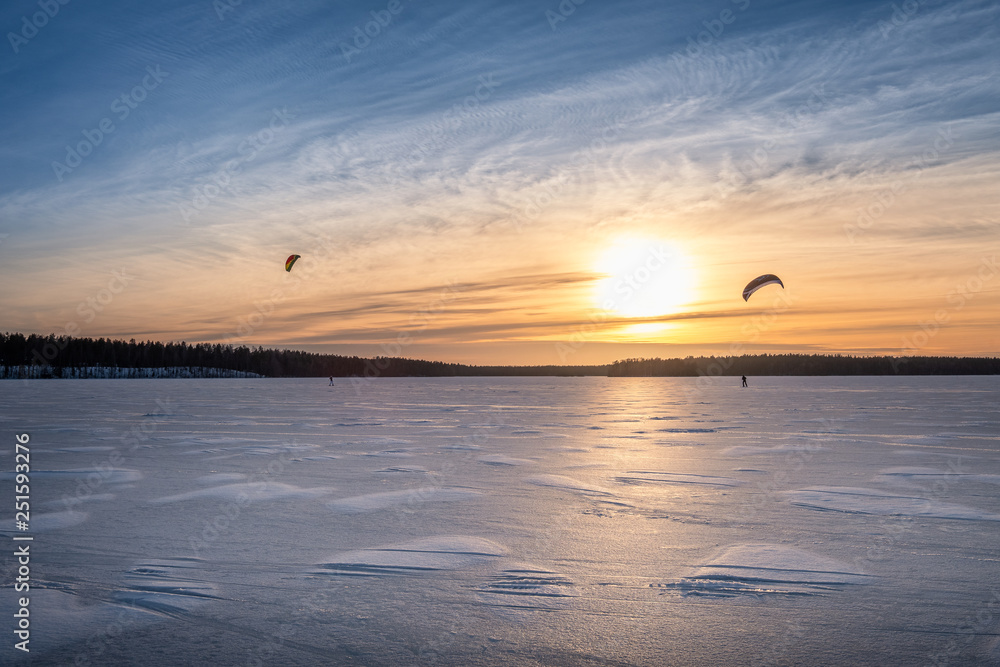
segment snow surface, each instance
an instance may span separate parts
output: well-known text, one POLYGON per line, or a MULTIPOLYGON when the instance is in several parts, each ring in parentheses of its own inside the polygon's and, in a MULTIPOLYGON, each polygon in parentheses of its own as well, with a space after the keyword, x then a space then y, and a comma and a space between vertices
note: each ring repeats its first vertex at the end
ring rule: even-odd
POLYGON ((346 514, 364 513, 401 506, 411 506, 422 503, 445 502, 464 500, 470 500, 482 494, 478 492, 454 488, 438 487, 421 487, 405 490, 366 494, 338 499, 327 503, 327 507, 336 512, 346 514))
POLYGON ((503 466, 516 466, 533 465, 535 462, 531 460, 517 458, 499 454, 495 454, 478 457, 478 461, 488 465, 503 466))
POLYGON ((793 504, 812 509, 868 514, 898 515, 916 517, 927 517, 947 519, 963 519, 985 521, 1000 521, 1000 515, 960 505, 945 503, 919 496, 902 496, 871 489, 848 487, 816 487, 802 490, 785 492, 793 504))
POLYGON ((665 585, 676 588, 684 595, 731 597, 738 595, 803 595, 818 594, 823 591, 836 590, 838 586, 867 583, 866 575, 850 564, 801 549, 776 545, 764 544, 760 545, 737 545, 726 548, 721 554, 693 570, 678 583, 665 585))
POLYGON ((396 544, 341 553, 330 562, 320 564, 323 570, 335 574, 353 575, 409 573, 414 574, 435 570, 451 570, 467 568, 504 555, 506 551, 502 546, 486 539, 467 536, 436 536, 396 544))
POLYGON ((8 380, 0 383, 0 425, 8 443, 0 448, 0 535, 4 583, 0 596, 0 665, 71 665, 958 665, 1000 664, 1000 379, 992 377, 822 378, 756 378, 747 390, 728 377, 700 385, 688 378, 454 378, 351 381, 250 379, 8 380), (14 433, 31 434, 30 532, 15 530, 14 433), (31 535, 30 592, 15 593, 14 536, 31 535), (14 613, 23 594, 30 597, 31 654, 14 650, 14 613))

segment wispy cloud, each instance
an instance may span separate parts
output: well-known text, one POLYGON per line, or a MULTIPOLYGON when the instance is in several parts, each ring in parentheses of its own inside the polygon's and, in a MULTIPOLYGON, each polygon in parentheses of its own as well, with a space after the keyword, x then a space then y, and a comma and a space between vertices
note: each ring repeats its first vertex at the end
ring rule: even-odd
MULTIPOLYGON (((182 307, 189 330, 206 336, 275 284, 266 267, 322 237, 337 239, 332 262, 300 296, 314 306, 291 301, 274 327, 348 316, 363 324, 329 336, 347 338, 402 319, 433 287, 449 279, 469 284, 474 303, 458 306, 438 337, 548 335, 579 322, 593 254, 618 233, 674 237, 732 282, 757 263, 781 261, 808 284, 850 265, 849 293, 863 293, 870 278, 892 286, 920 260, 947 246, 951 256, 936 269, 951 279, 997 236, 1000 214, 990 193, 998 172, 1000 65, 995 57, 1000 8, 989 2, 920 3, 918 11, 894 22, 892 6, 856 2, 821 8, 757 1, 712 7, 697 3, 587 3, 554 26, 538 3, 409 3, 356 54, 344 54, 377 7, 312 2, 285 7, 244 3, 221 19, 208 3, 155 9, 122 3, 64 6, 58 20, 2 66, 0 223, 3 278, 24 288, 0 301, 16 327, 58 326, 59 314, 74 306, 80 272, 98 275, 124 262, 142 269, 141 299, 121 313, 123 326, 144 329, 156 302, 182 307), (116 125, 60 182, 53 168, 105 118, 116 125), (141 85, 149 66, 170 73, 121 119, 113 102, 141 85), (527 316, 539 294, 558 295, 560 316, 534 321, 527 316), (713 23, 727 6, 735 13, 731 23, 713 23)), ((708 277, 703 302, 726 303, 708 277)), ((863 296, 847 307, 861 317, 871 315, 863 296)), ((20 21, 18 9, 0 12, 3 26, 20 21)))

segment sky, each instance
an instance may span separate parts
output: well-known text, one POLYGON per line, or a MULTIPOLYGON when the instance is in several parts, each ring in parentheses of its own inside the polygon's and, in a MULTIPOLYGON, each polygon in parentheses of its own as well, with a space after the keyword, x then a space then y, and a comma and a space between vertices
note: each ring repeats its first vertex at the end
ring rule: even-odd
POLYGON ((999 355, 1000 294, 1000 3, 964 1, 814 3, 754 0, 703 2, 571 0, 309 2, 13 0, 0 13, 0 331, 275 347, 344 354, 399 356, 479 364, 594 364, 626 358, 785 352, 910 355, 999 355), (783 279, 743 301, 742 288, 753 278, 772 272, 783 279), (289 254, 302 255, 290 273, 283 268, 289 254))

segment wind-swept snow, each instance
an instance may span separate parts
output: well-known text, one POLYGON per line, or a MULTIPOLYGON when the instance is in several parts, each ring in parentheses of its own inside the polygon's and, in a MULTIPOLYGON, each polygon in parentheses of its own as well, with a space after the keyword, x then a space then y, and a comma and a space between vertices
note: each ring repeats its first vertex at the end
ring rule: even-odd
POLYGON ((792 504, 811 509, 862 514, 891 515, 902 515, 914 517, 988 521, 1000 521, 1000 514, 917 496, 904 496, 871 489, 848 487, 815 487, 786 493, 792 504))
POLYGON ((990 665, 996 648, 1000 539, 1000 385, 995 377, 755 378, 747 391, 729 378, 380 378, 330 387, 325 379, 0 381, 0 422, 8 434, 31 433, 30 520, 22 530, 13 517, 16 477, 13 441, 0 448, 0 487, 10 494, 0 535, 8 544, 0 558, 9 583, 0 589, 0 665, 28 664, 10 642, 20 596, 30 597, 31 665, 379 665, 688 665, 797 664, 990 665), (17 592, 15 547, 30 544, 30 591, 17 592))
POLYGON ((358 514, 402 506, 439 502, 450 502, 475 499, 480 493, 466 489, 435 487, 420 487, 411 489, 370 494, 342 498, 328 502, 327 507, 336 512, 346 514, 358 514))

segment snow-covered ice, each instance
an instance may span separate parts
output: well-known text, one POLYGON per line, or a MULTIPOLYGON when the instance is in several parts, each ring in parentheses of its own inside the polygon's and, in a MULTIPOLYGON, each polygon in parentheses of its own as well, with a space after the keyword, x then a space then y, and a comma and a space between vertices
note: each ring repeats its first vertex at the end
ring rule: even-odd
POLYGON ((900 515, 906 516, 948 519, 961 519, 985 521, 1000 521, 1000 515, 960 505, 940 502, 921 496, 903 496, 887 492, 864 488, 819 486, 795 491, 786 492, 792 503, 799 506, 813 509, 865 514, 900 515))
POLYGON ((867 576, 849 564, 790 546, 766 545, 739 545, 728 547, 720 554, 699 566, 675 584, 667 585, 677 588, 683 595, 730 597, 738 595, 809 595, 834 590, 843 585, 867 583, 867 576))
POLYGON ((690 378, 594 378, 387 378, 331 386, 323 379, 236 379, 36 380, 0 382, 0 425, 8 444, 0 448, 0 533, 4 586, 0 591, 0 664, 23 665, 813 665, 1000 665, 1000 379, 992 377, 754 378, 747 390, 730 377, 702 385, 690 378), (14 433, 31 434, 30 532, 14 525, 14 433), (15 592, 14 536, 31 535, 30 592, 15 592), (14 613, 21 595, 30 597, 31 656, 14 650, 14 613))
POLYGON ((471 499, 481 495, 479 492, 456 488, 436 487, 419 487, 405 490, 383 492, 342 498, 328 502, 327 507, 336 512, 347 514, 363 513, 402 506, 412 506, 425 503, 458 501, 471 499))
POLYGON ((401 543, 341 553, 332 560, 321 564, 324 572, 341 575, 418 573, 435 570, 452 570, 470 567, 504 555, 506 551, 502 546, 486 539, 469 536, 435 536, 401 543))
POLYGON ((742 481, 729 477, 724 477, 683 473, 676 473, 660 471, 626 471, 626 473, 615 478, 619 482, 629 484, 693 484, 709 486, 719 486, 728 487, 741 485, 742 481))
POLYGON ((495 454, 491 455, 481 456, 476 459, 487 465, 504 466, 517 466, 530 465, 534 464, 534 461, 526 459, 517 458, 499 454, 495 454))
POLYGON ((614 492, 602 487, 589 483, 583 482, 571 477, 561 475, 545 474, 533 475, 525 478, 529 483, 540 486, 551 487, 586 494, 615 495, 614 492))
POLYGON ((181 502, 196 499, 213 498, 243 502, 255 502, 271 500, 279 498, 313 498, 329 494, 330 489, 322 488, 303 489, 284 483, 264 481, 265 482, 238 483, 199 489, 175 495, 153 499, 149 501, 157 504, 181 502))

